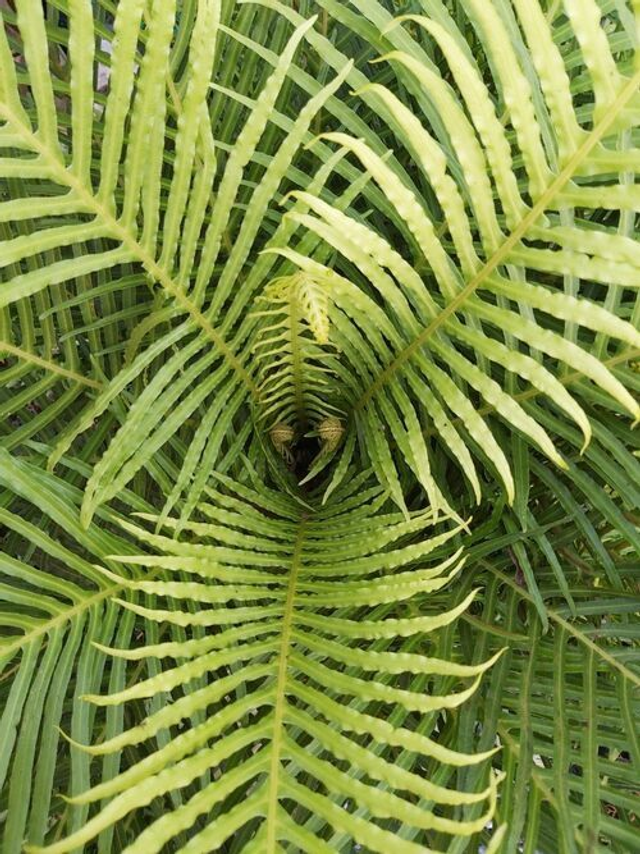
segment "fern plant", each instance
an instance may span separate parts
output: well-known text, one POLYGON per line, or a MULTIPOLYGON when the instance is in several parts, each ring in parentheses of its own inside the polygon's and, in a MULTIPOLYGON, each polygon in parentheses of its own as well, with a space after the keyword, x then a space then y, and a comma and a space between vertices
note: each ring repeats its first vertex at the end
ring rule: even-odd
POLYGON ((640 254, 637 247, 640 5, 624 0, 298 0, 117 0, 8 0, 0 5, 0 344, 2 363, 0 454, 0 851, 5 852, 422 852, 628 852, 640 849, 637 585, 639 470, 637 455, 640 254))

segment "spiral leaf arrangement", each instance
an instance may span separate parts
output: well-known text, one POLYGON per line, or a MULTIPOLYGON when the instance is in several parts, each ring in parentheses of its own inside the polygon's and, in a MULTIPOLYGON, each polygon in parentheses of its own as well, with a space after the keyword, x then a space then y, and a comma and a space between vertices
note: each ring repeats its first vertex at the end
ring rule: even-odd
POLYGON ((254 0, 12 0, 1 5, 0 39, 0 527, 0 827, 3 852, 354 852, 627 852, 640 848, 636 798, 639 775, 636 563, 640 469, 631 426, 639 420, 638 389, 640 252, 637 241, 640 104, 640 5, 634 0, 418 0, 399 6, 390 0, 254 0))

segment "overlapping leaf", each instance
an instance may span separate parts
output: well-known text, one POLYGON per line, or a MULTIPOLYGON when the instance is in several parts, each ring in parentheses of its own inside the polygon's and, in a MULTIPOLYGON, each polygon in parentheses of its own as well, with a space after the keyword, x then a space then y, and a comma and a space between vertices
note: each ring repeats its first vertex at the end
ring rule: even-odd
MULTIPOLYGON (((428 424, 465 473, 477 499, 481 487, 470 450, 485 460, 502 480, 510 502, 516 488, 510 463, 490 424, 477 411, 480 400, 561 467, 565 464, 544 424, 513 396, 513 376, 527 382, 578 425, 586 445, 593 432, 585 411, 562 381, 569 369, 583 374, 637 419, 638 403, 617 377, 590 352, 596 340, 603 355, 606 341, 618 340, 628 347, 628 359, 638 350, 640 335, 622 310, 611 314, 612 297, 602 303, 579 295, 583 279, 592 293, 615 285, 618 302, 639 285, 634 240, 621 231, 569 219, 569 209, 579 208, 583 217, 596 208, 634 208, 633 189, 625 177, 639 158, 629 139, 623 151, 613 147, 620 133, 635 120, 640 72, 613 75, 616 84, 602 84, 600 70, 614 64, 609 45, 593 22, 599 12, 595 3, 569 4, 567 10, 593 83, 593 110, 577 114, 562 57, 538 3, 514 3, 532 62, 524 68, 502 14, 492 4, 469 2, 464 7, 490 62, 495 98, 449 17, 447 25, 425 15, 403 19, 424 30, 443 56, 452 81, 445 81, 416 44, 385 54, 381 59, 407 72, 431 109, 416 115, 389 87, 368 82, 358 93, 372 95, 429 185, 441 221, 429 211, 429 201, 407 186, 364 139, 333 132, 320 137, 354 155, 372 176, 419 246, 413 267, 385 234, 305 193, 297 194, 310 208, 312 214, 291 214, 293 219, 325 240, 368 285, 346 282, 339 263, 329 268, 290 250, 286 254, 307 274, 324 279, 331 299, 351 318, 349 330, 336 325, 335 340, 349 365, 352 418, 380 479, 403 506, 398 472, 401 460, 413 470, 433 505, 443 504, 441 489, 432 476, 431 451, 421 432, 428 424), (441 140, 452 140, 455 156, 441 140), (388 425, 394 438, 383 436, 388 425)), ((362 10, 373 22, 378 4, 371 2, 362 10)))
POLYGON ((636 233, 639 110, 636 6, 615 0, 419 0, 402 20, 390 0, 278 2, 18 0, 3 4, 0 40, 0 444, 2 563, 0 593, 3 646, 0 819, 3 852, 48 841, 55 850, 351 851, 356 843, 370 850, 507 851, 636 850, 637 841, 637 647, 638 459, 628 415, 637 418, 640 301, 636 233), (286 471, 279 456, 283 425, 295 439, 311 432, 320 451, 305 476, 286 471), (429 530, 440 516, 457 526, 483 497, 470 530, 467 566, 460 573, 452 537, 429 530), (115 509, 151 510, 145 521, 114 534, 115 509), (510 648, 473 691, 487 664, 505 644, 510 648), (498 794, 490 763, 506 773, 498 794), (44 473, 47 457, 65 481, 44 473), (59 723, 75 745, 58 738, 59 723))

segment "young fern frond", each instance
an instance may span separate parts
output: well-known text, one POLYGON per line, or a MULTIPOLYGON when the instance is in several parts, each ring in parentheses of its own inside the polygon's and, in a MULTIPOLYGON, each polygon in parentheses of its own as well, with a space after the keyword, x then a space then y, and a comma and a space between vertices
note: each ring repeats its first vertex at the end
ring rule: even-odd
POLYGON ((255 313, 263 321, 257 330, 253 352, 255 361, 259 366, 260 409, 257 422, 265 421, 269 429, 277 423, 287 424, 299 432, 327 417, 329 413, 339 411, 331 401, 331 388, 330 377, 335 374, 336 359, 329 346, 329 297, 322 284, 311 277, 299 273, 274 279, 265 289, 258 302, 269 307, 255 313))

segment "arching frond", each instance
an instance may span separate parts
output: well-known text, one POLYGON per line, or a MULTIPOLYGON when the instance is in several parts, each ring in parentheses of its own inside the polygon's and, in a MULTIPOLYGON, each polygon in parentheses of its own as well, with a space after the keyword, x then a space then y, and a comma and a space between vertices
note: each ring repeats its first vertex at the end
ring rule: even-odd
MULTIPOLYGON (((59 810, 61 737, 61 725, 76 739, 84 740, 100 727, 108 738, 120 734, 125 722, 116 709, 104 716, 74 702, 77 695, 110 685, 113 691, 125 687, 126 667, 119 663, 110 668, 107 655, 91 645, 90 640, 128 645, 134 641, 134 616, 121 615, 114 599, 127 595, 127 574, 113 582, 95 568, 94 561, 116 567, 106 556, 116 550, 130 549, 124 538, 106 530, 84 531, 79 521, 80 492, 25 462, 15 460, 4 449, 0 454, 0 480, 2 503, 3 550, 0 565, 0 787, 6 795, 6 811, 3 823, 2 851, 19 854, 25 836, 35 844, 42 844, 49 829, 49 813, 59 810)), ((90 757, 77 754, 70 763, 66 756, 66 793, 74 794, 84 789, 90 778, 90 757)), ((99 763, 101 779, 107 780, 119 772, 120 752, 99 763)), ((79 809, 69 819, 69 829, 82 825, 87 810, 79 809)), ((109 847, 113 838, 110 830, 100 838, 100 845, 109 847)))
MULTIPOLYGON (((194 828, 184 851, 216 851, 247 823, 253 828, 250 850, 274 851, 301 838, 313 839, 303 824, 313 814, 373 851, 396 845, 407 851, 426 850, 395 835, 401 825, 462 836, 480 831, 495 810, 496 782, 482 791, 460 791, 430 781, 419 769, 423 762, 442 763, 454 770, 484 761, 490 753, 468 755, 441 749, 432 737, 438 711, 457 708, 472 695, 495 657, 473 667, 427 655, 429 632, 452 623, 475 597, 475 590, 453 610, 433 614, 428 607, 429 594, 448 585, 462 569, 461 551, 448 547, 457 529, 426 535, 434 521, 431 512, 415 514, 406 522, 398 512, 384 512, 384 496, 339 495, 331 508, 308 514, 290 501, 229 483, 216 502, 199 508, 210 521, 186 524, 180 541, 125 523, 125 528, 154 552, 118 559, 150 571, 165 570, 168 580, 125 580, 133 599, 120 599, 127 612, 158 622, 208 630, 183 642, 106 649, 117 661, 166 660, 159 674, 110 694, 84 697, 90 704, 111 708, 168 693, 202 676, 207 686, 166 705, 129 730, 94 745, 74 746, 93 755, 107 755, 153 739, 162 731, 175 729, 175 737, 117 776, 74 798, 74 803, 109 802, 77 832, 43 850, 53 853, 74 850, 132 811, 190 785, 205 772, 212 772, 212 782, 152 823, 128 846, 130 851, 159 851, 183 829, 194 828), (482 816, 468 823, 447 815, 459 804, 483 803, 482 816), (205 709, 208 715, 201 724, 179 735, 180 722, 205 709), (436 676, 447 676, 449 686, 443 695, 428 689, 436 676), (388 618, 388 604, 405 601, 407 616, 388 618), (159 603, 153 609, 139 602, 139 595, 151 596, 159 603), (419 680, 421 688, 403 688, 406 676, 419 680), (201 611, 189 612, 188 601, 201 603, 201 611), (209 814, 209 821, 200 828, 197 818, 209 814), (339 769, 341 760, 349 761, 349 773, 339 769), (239 509, 228 509, 232 497, 239 509), (402 645, 409 638, 411 653, 402 645)), ((166 519, 167 534, 179 523, 166 519)), ((112 584, 121 576, 104 570, 112 584)))
MULTIPOLYGON (((54 451, 51 464, 133 384, 139 384, 150 365, 161 365, 96 467, 87 489, 83 517, 87 523, 97 507, 114 496, 195 413, 205 409, 169 507, 190 487, 189 509, 202 491, 202 483, 188 487, 199 465, 208 470, 221 453, 228 431, 241 406, 260 395, 246 352, 247 327, 234 331, 215 328, 215 316, 232 291, 258 233, 260 223, 316 113, 344 80, 343 72, 309 100, 267 166, 253 194, 250 215, 241 222, 212 300, 208 289, 244 173, 264 132, 296 51, 313 21, 305 22, 294 32, 250 113, 221 171, 208 115, 209 82, 216 69, 216 49, 220 10, 217 0, 199 3, 189 42, 188 58, 177 95, 170 71, 175 4, 158 2, 147 17, 137 0, 119 3, 113 24, 110 84, 102 126, 93 122, 93 23, 84 4, 69 5, 70 128, 57 125, 53 88, 46 80, 47 26, 42 9, 27 0, 18 4, 16 39, 24 56, 33 102, 24 110, 5 29, 0 53, 5 90, 0 116, 11 153, 3 162, 4 176, 25 173, 27 161, 33 178, 48 182, 56 189, 42 220, 39 203, 16 196, 4 203, 3 222, 23 222, 30 234, 5 241, 0 250, 2 262, 15 268, 3 285, 0 304, 8 308, 36 298, 48 288, 99 275, 117 291, 139 283, 159 286, 162 297, 157 308, 158 322, 184 317, 163 338, 138 352, 128 350, 128 365, 118 367, 111 377, 75 381, 74 398, 86 387, 102 390, 92 403, 85 405, 54 451), (60 260, 22 272, 20 266, 55 248, 61 252, 60 260), (92 171, 90 153, 93 127, 103 140, 98 175, 92 171), (132 76, 144 22, 145 48, 136 80, 132 76), (138 270, 137 282, 124 276, 128 269, 138 270), (171 169, 169 186, 163 179, 164 169, 171 169), (214 180, 219 170, 221 177, 213 198, 214 180)), ((50 371, 49 385, 58 376, 76 380, 73 369, 49 367, 50 361, 9 340, 7 352, 50 371)), ((237 307, 243 306, 258 283, 255 279, 235 297, 237 307)), ((77 307, 90 306, 94 296, 89 288, 71 302, 77 307)), ((141 327, 136 350, 151 326, 141 327)))

